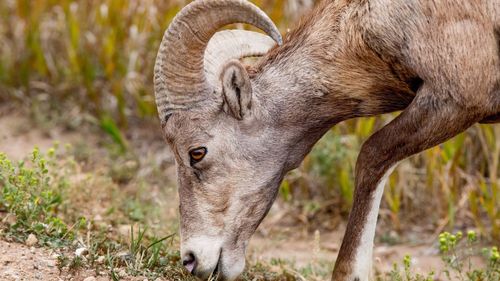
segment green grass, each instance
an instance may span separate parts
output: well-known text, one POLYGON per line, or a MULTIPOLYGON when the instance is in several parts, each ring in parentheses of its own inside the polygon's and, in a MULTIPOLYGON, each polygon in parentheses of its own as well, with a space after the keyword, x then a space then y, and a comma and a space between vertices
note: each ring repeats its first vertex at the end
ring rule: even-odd
MULTIPOLYGON (((30 233, 38 238, 38 246, 59 249, 58 266, 62 271, 75 272, 82 269, 93 269, 96 273, 105 271, 112 280, 119 280, 124 276, 140 276, 153 280, 159 277, 164 277, 173 280, 194 280, 182 267, 178 251, 177 227, 157 237, 158 229, 150 229, 147 225, 156 225, 149 220, 158 215, 153 213, 154 208, 141 210, 142 215, 138 216, 127 205, 129 201, 127 195, 119 195, 115 192, 116 186, 108 173, 104 172, 100 174, 91 170, 92 177, 86 178, 80 183, 73 178, 82 172, 80 164, 74 158, 71 145, 63 149, 50 148, 46 154, 35 148, 26 160, 15 163, 8 159, 4 154, 0 154, 0 210, 5 212, 4 218, 14 217, 14 220, 4 219, 1 225, 3 239, 24 243, 30 233), (80 207, 76 194, 84 199, 89 208, 94 208, 90 201, 106 198, 105 193, 113 194, 114 199, 104 203, 109 207, 103 222, 95 221, 91 215, 85 214, 85 208, 80 207), (129 232, 125 235, 110 231, 109 226, 118 227, 115 222, 130 223, 129 232), (98 186, 103 197, 100 199, 95 197, 98 186), (90 197, 86 198, 85 189, 91 189, 90 197), (81 254, 75 255, 78 250, 81 254)), ((454 235, 446 232, 439 237, 440 248, 448 280, 473 281, 497 281, 500 273, 500 259, 498 249, 494 247, 478 250, 478 235, 474 232, 469 232, 465 239, 460 232, 454 235), (483 254, 485 267, 471 267, 470 259, 477 256, 483 254)), ((274 259, 267 263, 259 262, 250 265, 241 280, 326 280, 330 277, 331 261, 323 262, 315 259, 303 267, 298 267, 290 260, 274 259)), ((384 276, 378 276, 378 281, 423 281, 432 280, 430 276, 414 274, 411 268, 411 257, 406 257, 401 268, 396 265, 391 273, 384 276)), ((135 208, 150 204, 139 196, 135 208)), ((319 251, 319 231, 315 243, 315 252, 319 251)), ((139 189, 138 191, 148 195, 148 191, 139 189)), ((133 183, 138 179, 134 175, 133 183)))
MULTIPOLYGON (((155 225, 154 219, 162 216, 154 207, 154 199, 140 196, 141 190, 150 188, 152 184, 145 179, 136 179, 140 164, 127 138, 143 122, 157 123, 152 84, 154 58, 165 28, 181 7, 181 2, 156 0, 143 1, 107 0, 86 1, 58 0, 21 1, 0 1, 0 102, 16 103, 18 107, 29 107, 28 112, 39 128, 50 128, 54 122, 71 130, 77 130, 89 123, 98 128, 113 145, 107 145, 110 157, 95 159, 83 144, 58 153, 54 150, 43 156, 37 149, 25 162, 15 163, 0 155, 0 180, 2 191, 0 210, 9 213, 2 236, 22 243, 30 233, 38 236, 39 246, 62 247, 72 244, 76 238, 91 233, 86 245, 92 255, 91 261, 106 256, 105 266, 113 277, 116 268, 129 267, 116 255, 130 247, 129 240, 101 231, 102 223, 94 222, 85 203, 97 195, 110 206, 100 214, 115 227, 122 225, 155 225), (86 174, 84 180, 75 181, 74 176, 94 161, 103 161, 95 168, 96 175, 86 174), (134 188, 122 190, 131 184, 134 188)), ((466 132, 447 142, 402 162, 388 181, 381 209, 381 227, 388 233, 395 231, 402 234, 413 231, 412 226, 430 226, 438 231, 473 228, 488 241, 500 242, 500 126, 476 125, 466 132)), ((355 161, 362 143, 374 132, 392 119, 394 115, 350 120, 331 129, 306 158, 301 167, 287 176, 280 190, 280 196, 290 209, 302 214, 311 225, 325 217, 339 221, 346 218, 352 204, 355 161)), ((304 275, 311 279, 321 269, 296 269, 292 264, 278 262, 273 265, 255 265, 246 273, 247 279, 286 280, 304 275), (278 273, 268 273, 270 267, 278 273)), ((139 263, 130 264, 145 272, 144 264, 155 274, 159 263, 171 264, 178 274, 184 274, 175 266, 178 261, 174 237, 174 246, 164 241, 147 250, 139 263)), ((266 11, 283 31, 291 27, 294 16, 286 12, 286 0, 260 0, 254 2, 266 11)), ((176 223, 168 222, 164 228, 150 227, 140 241, 143 249, 160 237, 176 232, 176 223)), ((70 267, 87 266, 88 262, 77 261, 64 265, 70 267)), ((149 177, 163 180, 161 170, 149 177)))
MULTIPOLYGON (((479 254, 478 247, 480 246, 476 232, 472 231, 468 231, 465 238, 461 231, 454 234, 448 232, 444 232, 439 235, 439 241, 441 258, 445 266, 444 271, 444 276, 440 276, 438 280, 461 281, 493 281, 500 280, 500 254, 497 247, 483 248, 479 254), (484 266, 473 266, 472 258, 480 256, 484 266)), ((434 281, 436 277, 434 271, 424 275, 420 274, 416 274, 412 272, 411 257, 406 255, 402 263, 402 269, 399 264, 394 264, 393 270, 385 276, 378 276, 376 281, 434 281)))
MULTIPOLYGON (((24 105, 29 105, 34 118, 43 119, 39 124, 43 127, 50 119, 57 119, 71 127, 78 128, 83 120, 87 120, 100 128, 118 147, 117 151, 125 155, 128 145, 125 134, 138 118, 156 123, 152 76, 155 56, 164 31, 173 17, 181 8, 180 2, 155 0, 143 1, 105 0, 89 1, 55 0, 35 1, 0 1, 0 100, 17 101, 24 105)), ((500 202, 500 128, 490 125, 478 125, 441 146, 429 150, 402 163, 391 177, 384 198, 382 208, 389 211, 389 215, 381 218, 401 233, 403 225, 420 217, 429 218, 425 223, 448 229, 453 229, 457 222, 471 217, 473 225, 493 239, 500 240, 500 211, 497 202, 500 202), (463 197, 470 198, 464 203, 463 197)), ((299 170, 287 177, 281 189, 282 198, 291 204, 298 205, 312 214, 319 212, 334 212, 331 208, 321 202, 334 202, 336 215, 340 214, 345 218, 351 206, 354 186, 353 173, 357 154, 363 141, 394 117, 389 115, 348 121, 333 128, 313 150, 299 170)), ((296 15, 287 12, 285 0, 260 0, 255 2, 266 11, 282 30, 290 28, 296 15)))
MULTIPOLYGON (((72 157, 61 153, 56 155, 56 149, 50 149, 46 156, 35 147, 30 158, 13 164, 4 154, 0 154, 0 186, 2 192, 0 198, 0 210, 5 210, 7 217, 15 217, 2 224, 2 236, 6 239, 23 243, 30 234, 38 238, 38 246, 45 246, 57 249, 63 249, 62 254, 58 257, 59 267, 70 271, 77 270, 82 267, 105 267, 112 276, 115 268, 124 268, 128 275, 139 275, 148 277, 153 279, 158 276, 184 277, 186 274, 179 265, 179 257, 172 241, 176 234, 171 234, 158 239, 140 228, 136 233, 131 226, 129 241, 116 235, 111 235, 106 228, 95 225, 91 218, 80 216, 76 221, 74 211, 66 205, 77 204, 77 202, 71 202, 71 197, 78 193, 82 187, 90 188, 94 186, 82 185, 71 183, 71 178, 77 171, 77 166, 72 157), (85 250, 86 255, 82 256, 71 255, 73 251, 80 248, 85 250), (101 256, 106 257, 105 262, 100 265, 96 262, 101 256)), ((128 212, 121 215, 127 220, 128 212)), ((107 187, 112 188, 112 184, 107 187)))
MULTIPOLYGON (((383 217, 381 222, 389 225, 398 232, 412 231, 404 226, 416 221, 422 224, 434 225, 439 228, 452 230, 459 224, 477 228, 486 237, 500 242, 499 224, 500 220, 500 164, 500 126, 475 125, 466 132, 443 144, 401 162, 389 179, 382 202, 383 217)), ((300 168, 287 176, 280 189, 281 196, 285 201, 304 207, 318 205, 326 201, 331 206, 309 209, 312 213, 341 214, 345 219, 352 204, 354 184, 354 169, 358 152, 369 135, 391 119, 392 114, 378 118, 352 120, 338 125, 327 133, 312 150, 300 168)))
MULTIPOLYGON (((82 175, 82 166, 74 159, 72 146, 67 146, 64 150, 52 148, 44 155, 37 147, 26 160, 15 163, 8 159, 5 154, 0 153, 0 210, 4 217, 1 224, 0 238, 24 243, 29 235, 34 235, 38 240, 37 246, 58 249, 58 266, 61 271, 75 272, 82 269, 93 269, 97 272, 106 272, 112 280, 118 280, 125 276, 142 276, 154 281, 157 277, 165 277, 171 280, 195 280, 183 268, 181 264, 178 249, 177 227, 173 227, 168 233, 158 236, 159 229, 150 229, 147 225, 156 225, 150 220, 157 220, 156 207, 146 199, 139 195, 132 207, 128 196, 119 190, 109 174, 105 172, 100 174, 95 170, 91 170, 88 176, 82 175), (86 213, 97 206, 93 204, 105 204, 108 210, 103 215, 105 221, 96 221, 94 215, 86 213), (110 231, 109 227, 118 228, 117 223, 124 225, 131 224, 127 235, 110 231), (83 179, 77 181, 74 177, 83 179), (76 255, 79 250, 82 255, 76 255)), ((292 273, 286 273, 291 267, 274 268, 270 273, 266 265, 258 264, 249 268, 242 280, 295 280, 292 273)), ((137 191, 148 195, 148 191, 138 189, 137 191)))
MULTIPOLYGON (((181 8, 181 2, 156 0, 142 1, 110 0, 98 0, 91 3, 84 0, 42 0, 36 1, 0 1, 0 73, 0 91, 2 99, 30 100, 32 106, 43 106, 48 99, 57 105, 49 109, 64 112, 69 107, 76 107, 97 117, 102 123, 105 130, 112 124, 125 129, 131 118, 156 116, 152 83, 154 59, 164 32, 170 21, 181 8)), ((284 16, 284 0, 279 0, 256 1, 267 10, 273 19, 279 23, 285 23, 289 17, 284 16)), ((116 138, 116 132, 109 132, 116 138)))
POLYGON ((5 235, 23 243, 30 233, 37 235, 40 245, 46 245, 57 246, 66 245, 74 239, 77 231, 85 224, 85 219, 81 218, 68 225, 61 220, 57 215, 61 210, 64 193, 68 186, 67 169, 63 166, 58 169, 53 169, 58 165, 55 160, 55 150, 51 149, 46 156, 41 154, 36 147, 32 153, 31 158, 26 162, 22 161, 14 165, 5 155, 0 153, 0 185, 1 189, 0 204, 0 209, 4 209, 13 217, 5 235))

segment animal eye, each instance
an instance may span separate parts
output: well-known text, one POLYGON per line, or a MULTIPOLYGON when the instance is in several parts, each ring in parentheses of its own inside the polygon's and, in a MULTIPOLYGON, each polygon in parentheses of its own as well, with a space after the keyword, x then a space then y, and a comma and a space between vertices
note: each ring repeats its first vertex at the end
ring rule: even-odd
POLYGON ((192 164, 196 163, 202 160, 206 154, 207 153, 207 149, 204 147, 199 147, 189 151, 189 152, 191 163, 192 164))

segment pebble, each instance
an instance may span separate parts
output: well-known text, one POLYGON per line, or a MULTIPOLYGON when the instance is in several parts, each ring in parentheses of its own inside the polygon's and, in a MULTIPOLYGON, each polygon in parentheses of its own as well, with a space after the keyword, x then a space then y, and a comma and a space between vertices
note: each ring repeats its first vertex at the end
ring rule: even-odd
POLYGON ((18 272, 16 270, 12 269, 8 269, 2 273, 6 277, 11 277, 8 280, 12 279, 17 280, 20 278, 18 272))
POLYGON ((85 281, 96 281, 96 278, 92 276, 88 277, 82 280, 85 281))
POLYGON ((87 248, 83 247, 76 249, 75 254, 78 257, 80 257, 87 254, 88 252, 87 248))
POLYGON ((2 220, 5 224, 6 223, 11 226, 17 222, 17 217, 13 214, 9 214, 2 220))
POLYGON ((125 270, 123 269, 121 269, 118 273, 119 277, 123 277, 122 278, 127 276, 127 274, 125 270))
POLYGON ((125 237, 129 237, 130 236, 131 226, 132 225, 119 225, 117 229, 117 230, 120 235, 121 236, 125 237))
POLYGON ((55 267, 57 265, 57 261, 53 260, 46 260, 46 265, 49 267, 55 267))
POLYGON ((131 254, 129 252, 125 251, 123 252, 119 252, 121 253, 116 254, 116 257, 125 262, 131 261, 133 258, 131 254))
POLYGON ((122 258, 130 256, 130 253, 127 251, 122 251, 116 254, 116 256, 120 258, 122 258))
POLYGON ((96 260, 97 263, 99 264, 103 264, 105 261, 105 256, 99 256, 96 260))
POLYGON ((38 243, 38 240, 34 234, 29 234, 29 235, 25 242, 27 246, 31 247, 38 243))

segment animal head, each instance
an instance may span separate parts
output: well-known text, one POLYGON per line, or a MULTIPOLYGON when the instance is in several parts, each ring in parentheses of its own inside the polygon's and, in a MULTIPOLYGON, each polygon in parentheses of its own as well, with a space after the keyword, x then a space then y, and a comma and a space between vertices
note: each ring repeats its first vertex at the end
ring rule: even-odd
POLYGON ((299 164, 303 156, 289 151, 301 141, 292 138, 274 116, 273 112, 280 111, 279 106, 273 108, 263 96, 272 95, 276 89, 264 78, 249 74, 239 58, 263 55, 276 44, 281 44, 282 38, 277 28, 265 13, 246 0, 224 0, 220 1, 198 0, 188 5, 175 17, 164 35, 155 64, 155 87, 156 101, 164 135, 175 156, 177 168, 180 201, 181 255, 184 264, 189 271, 203 279, 217 275, 222 280, 233 280, 243 271, 245 264, 245 249, 250 238, 274 201, 284 173, 299 164), (266 32, 269 36, 260 33, 240 30, 216 31, 223 26, 236 22, 251 24, 266 32))

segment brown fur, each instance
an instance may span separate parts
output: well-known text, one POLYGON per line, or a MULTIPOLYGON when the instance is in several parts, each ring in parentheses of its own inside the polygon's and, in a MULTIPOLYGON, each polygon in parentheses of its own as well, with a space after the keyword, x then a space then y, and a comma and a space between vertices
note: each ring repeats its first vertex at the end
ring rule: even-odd
MULTIPOLYGON (((266 73, 266 68, 278 65, 285 69, 301 69, 292 65, 299 59, 294 57, 310 54, 316 68, 321 72, 322 83, 312 82, 313 87, 320 85, 327 88, 324 92, 329 96, 325 104, 340 111, 335 117, 347 118, 380 114, 407 108, 399 117, 374 135, 364 144, 357 162, 355 199, 348 227, 336 265, 332 280, 346 280, 353 277, 352 264, 366 217, 372 203, 372 194, 379 180, 389 167, 404 158, 438 144, 454 136, 476 122, 498 122, 500 107, 500 76, 499 53, 493 49, 495 41, 494 23, 487 14, 485 6, 473 1, 456 1, 400 2, 386 3, 388 7, 373 7, 383 1, 325 1, 285 39, 284 47, 275 48, 260 64, 254 74, 266 73)), ((292 111, 298 116, 304 115, 296 108, 292 111)), ((497 50, 499 42, 496 37, 497 50)))
MULTIPOLYGON (((164 127, 165 135, 175 154, 178 165, 182 239, 187 241, 201 233, 225 237, 219 264, 223 269, 228 259, 244 252, 244 246, 269 209, 276 196, 280 181, 286 172, 298 166, 317 140, 333 125, 350 118, 375 115, 402 110, 398 117, 372 136, 362 147, 356 166, 356 185, 353 208, 332 278, 336 281, 367 280, 368 276, 359 276, 354 267, 362 234, 367 231, 367 223, 370 210, 375 207, 374 194, 380 180, 388 169, 404 158, 441 143, 461 132, 476 122, 498 122, 500 111, 500 53, 499 49, 500 11, 497 0, 476 1, 444 0, 421 1, 391 0, 339 0, 322 2, 286 36, 283 45, 272 49, 256 66, 247 68, 249 79, 242 79, 242 85, 226 80, 235 75, 222 75, 223 92, 215 94, 215 105, 173 113, 164 127), (191 168, 187 158, 189 147, 208 146, 207 158, 191 168), (248 107, 241 107, 240 93, 252 98, 248 107), (228 102, 223 93, 236 93, 227 111, 228 102)), ((237 66, 232 71, 247 71, 237 66)))

